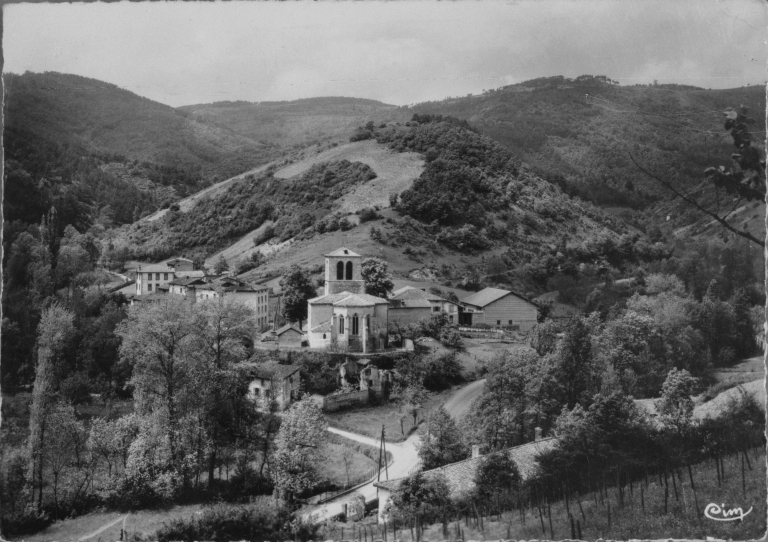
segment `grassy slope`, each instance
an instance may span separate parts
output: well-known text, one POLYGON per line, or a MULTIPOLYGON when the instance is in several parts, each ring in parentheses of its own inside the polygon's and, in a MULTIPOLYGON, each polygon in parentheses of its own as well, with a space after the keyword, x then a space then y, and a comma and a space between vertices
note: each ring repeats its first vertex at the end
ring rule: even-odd
MULTIPOLYGON (((595 494, 585 495, 580 499, 586 520, 582 517, 577 504, 572 500, 570 504, 572 516, 582 522, 582 540, 591 540, 599 538, 618 540, 674 538, 679 539, 703 539, 707 536, 723 539, 744 540, 764 537, 766 529, 765 449, 754 449, 749 452, 752 469, 745 472, 746 492, 743 494, 740 457, 730 456, 725 459, 725 480, 722 487, 718 487, 714 465, 711 461, 692 467, 700 511, 702 515, 701 524, 697 519, 693 493, 687 474, 683 477, 682 490, 677 501, 672 486, 669 490, 668 513, 664 514, 664 489, 657 479, 649 478, 649 486, 643 488, 644 512, 641 505, 639 486, 634 484, 631 500, 629 489, 625 489, 625 507, 620 508, 615 488, 608 488, 608 499, 595 505, 595 494), (743 521, 719 522, 703 517, 703 509, 709 503, 725 503, 727 507, 742 507, 744 511, 752 507, 752 511, 743 521), (607 504, 610 500, 612 525, 608 525, 607 504)), ((542 534, 541 524, 536 508, 526 510, 525 523, 517 512, 505 513, 501 522, 486 518, 484 522, 485 533, 471 525, 460 524, 466 540, 505 539, 528 540, 542 538, 553 540, 571 538, 570 523, 564 501, 551 504, 552 530, 550 532, 549 517, 544 516, 546 534, 542 534)), ((444 539, 441 526, 434 525, 425 530, 422 540, 444 539)), ((411 541, 409 531, 401 531, 400 540, 411 541)), ((452 523, 448 532, 453 536, 456 527, 452 523)))
POLYGON ((179 109, 188 113, 194 118, 221 125, 256 141, 263 141, 283 146, 305 146, 317 141, 339 139, 346 139, 355 128, 369 121, 380 122, 409 120, 410 114, 406 111, 393 106, 372 100, 349 98, 313 98, 287 102, 263 102, 259 103, 239 102, 222 102, 184 106, 179 109))
MULTIPOLYGON (((418 177, 423 169, 423 160, 418 153, 395 153, 372 140, 344 144, 322 151, 316 154, 308 152, 306 157, 276 171, 274 177, 280 179, 288 179, 303 174, 312 166, 328 161, 345 160, 352 162, 361 162, 371 167, 377 174, 376 178, 362 185, 355 187, 353 191, 339 199, 329 212, 353 213, 361 208, 377 205, 384 207, 389 206, 389 195, 394 192, 398 193, 410 186, 413 180, 418 177)), ((222 254, 230 263, 248 257, 257 250, 267 254, 274 252, 273 245, 263 245, 257 249, 250 240, 264 227, 260 227, 244 236, 231 246, 210 256, 206 262, 215 262, 222 254)))

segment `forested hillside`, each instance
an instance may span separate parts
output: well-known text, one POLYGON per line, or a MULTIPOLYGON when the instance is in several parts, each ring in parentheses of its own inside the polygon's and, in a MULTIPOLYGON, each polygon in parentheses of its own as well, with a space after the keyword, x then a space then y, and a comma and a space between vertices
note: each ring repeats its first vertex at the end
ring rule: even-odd
POLYGON ((670 199, 670 194, 662 187, 642 174, 630 161, 629 151, 647 168, 665 175, 674 170, 675 180, 681 187, 690 188, 702 183, 704 168, 715 165, 728 165, 733 146, 732 140, 723 129, 722 111, 728 107, 747 106, 754 117, 760 119, 765 117, 765 89, 757 86, 725 90, 712 90, 674 85, 654 85, 620 86, 604 77, 582 76, 572 80, 560 76, 538 79, 487 91, 481 95, 417 104, 410 109, 415 112, 448 115, 467 120, 482 134, 487 135, 507 148, 545 178, 561 185, 570 193, 579 194, 600 205, 642 208, 655 201, 670 199))
POLYGON ((346 139, 355 127, 369 121, 377 123, 392 121, 404 121, 410 119, 410 113, 397 107, 373 100, 341 97, 323 97, 281 102, 221 102, 184 106, 177 109, 190 114, 191 118, 222 126, 256 141, 284 146, 306 146, 329 139, 338 138, 346 139))

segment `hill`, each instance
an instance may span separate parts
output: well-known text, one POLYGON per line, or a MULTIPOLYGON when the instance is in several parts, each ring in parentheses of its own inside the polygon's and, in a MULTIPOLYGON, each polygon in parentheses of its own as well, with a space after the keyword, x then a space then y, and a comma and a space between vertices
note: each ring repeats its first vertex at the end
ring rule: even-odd
POLYGON ((524 166, 509 151, 456 119, 423 116, 419 122, 393 123, 373 128, 368 139, 330 148, 318 154, 306 153, 303 158, 283 167, 276 166, 231 182, 226 189, 200 199, 188 210, 179 209, 154 222, 136 224, 123 233, 136 257, 157 259, 174 254, 208 258, 209 264, 222 255, 233 265, 257 252, 270 256, 266 263, 249 273, 248 279, 272 275, 293 262, 316 267, 323 253, 344 245, 386 258, 397 277, 420 280, 472 282, 481 271, 496 275, 497 282, 512 282, 538 274, 544 277, 559 271, 555 255, 571 247, 574 261, 591 263, 607 258, 618 267, 626 262, 657 258, 662 255, 640 232, 589 203, 571 197, 524 166))
MULTIPOLYGON (((575 79, 552 77, 538 79, 487 91, 481 95, 417 104, 410 108, 414 113, 448 115, 469 121, 481 133, 497 141, 544 178, 556 183, 569 193, 578 194, 603 207, 639 209, 671 198, 667 190, 645 176, 630 162, 629 151, 643 165, 665 176, 673 169, 679 187, 691 189, 702 183, 704 168, 715 165, 728 165, 733 147, 731 138, 723 128, 722 110, 745 104, 755 119, 765 118, 765 91, 760 85, 721 91, 674 85, 620 86, 603 77, 582 76, 575 79)), ((671 219, 677 225, 686 225, 698 217, 677 207, 671 219)))
POLYGON ((305 147, 321 141, 346 139, 356 127, 369 121, 377 123, 409 120, 411 114, 397 107, 373 100, 339 97, 323 97, 281 102, 220 102, 185 106, 178 108, 193 118, 224 127, 256 141, 288 147, 305 147))
POLYGON ((89 153, 122 155, 131 160, 146 161, 195 172, 204 178, 211 179, 218 175, 222 179, 241 172, 260 164, 275 150, 271 146, 260 144, 224 128, 212 126, 191 118, 183 112, 140 96, 111 84, 75 75, 50 72, 40 74, 28 72, 22 75, 6 74, 6 95, 5 130, 12 135, 25 132, 43 140, 67 145, 89 153))

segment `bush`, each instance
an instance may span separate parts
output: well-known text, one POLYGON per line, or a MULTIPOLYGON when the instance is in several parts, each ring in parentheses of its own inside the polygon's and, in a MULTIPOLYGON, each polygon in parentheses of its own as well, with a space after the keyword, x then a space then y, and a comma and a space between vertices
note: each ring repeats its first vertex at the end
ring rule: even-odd
POLYGON ((39 513, 32 507, 27 507, 21 511, 11 515, 12 516, 2 518, 2 531, 5 536, 12 537, 16 537, 41 531, 47 527, 53 522, 49 515, 45 512, 39 513))
POLYGON ((381 218, 374 208, 366 207, 360 211, 360 223, 363 223, 381 218))
POLYGON ((270 479, 259 474, 256 469, 249 465, 246 466, 238 465, 234 474, 230 479, 230 487, 231 497, 236 499, 249 497, 257 495, 267 495, 273 492, 274 487, 270 479))
POLYGON ((205 509, 199 515, 186 519, 174 519, 157 531, 156 537, 159 542, 208 540, 213 541, 225 541, 236 540, 257 541, 273 539, 287 540, 294 539, 304 542, 315 537, 318 527, 291 515, 287 510, 273 506, 262 500, 249 505, 229 506, 218 504, 205 509))

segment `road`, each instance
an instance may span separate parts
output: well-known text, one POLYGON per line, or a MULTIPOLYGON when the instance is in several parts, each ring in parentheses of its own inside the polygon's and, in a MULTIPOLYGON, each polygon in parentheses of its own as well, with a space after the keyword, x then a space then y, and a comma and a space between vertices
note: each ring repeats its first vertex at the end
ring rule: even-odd
POLYGON ((485 378, 471 383, 459 390, 454 394, 444 403, 444 407, 452 417, 458 421, 461 418, 467 413, 472 402, 482 393, 485 382, 485 378))
MULTIPOLYGON (((388 479, 392 480, 410 475, 417 468, 419 461, 417 447, 420 440, 418 433, 414 433, 406 441, 399 443, 386 442, 386 450, 392 454, 392 462, 388 467, 388 479)), ((377 488, 373 486, 373 480, 352 491, 342 495, 323 504, 309 507, 304 511, 303 516, 308 519, 313 514, 317 523, 342 513, 344 509, 344 504, 351 502, 353 495, 363 495, 367 503, 377 498, 377 488)), ((472 402, 482 391, 485 380, 481 380, 472 383, 460 389, 447 400, 444 405, 449 414, 457 420, 466 414, 472 402)), ((378 448, 380 444, 379 440, 365 436, 329 427, 328 431, 352 440, 378 448)), ((386 479, 383 471, 381 478, 386 479)))

